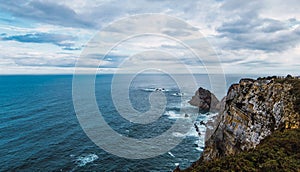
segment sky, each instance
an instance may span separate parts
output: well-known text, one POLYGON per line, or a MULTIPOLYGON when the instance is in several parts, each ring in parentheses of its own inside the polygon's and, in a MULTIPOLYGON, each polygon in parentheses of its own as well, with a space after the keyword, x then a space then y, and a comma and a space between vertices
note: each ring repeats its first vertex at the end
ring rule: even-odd
MULTIPOLYGON (((182 63, 196 73, 205 73, 212 62, 207 56, 211 54, 202 54, 202 61, 197 61, 188 55, 180 43, 171 37, 181 38, 193 42, 191 36, 199 32, 214 51, 219 63, 217 72, 221 71, 227 74, 236 74, 299 75, 300 63, 300 1, 296 0, 254 0, 249 2, 234 0, 189 0, 185 1, 177 0, 140 0, 136 1, 124 0, 120 1, 112 0, 80 0, 68 1, 16 0, 12 1, 0 0, 0 74, 70 74, 74 72, 75 67, 87 72, 96 68, 103 73, 111 73, 119 69, 121 65, 127 64, 125 71, 136 71, 136 67, 142 65, 155 68, 166 67, 172 72, 184 73, 186 71, 181 69, 182 63), (158 14, 173 17, 183 22, 166 22, 162 25, 153 22, 135 23, 125 18, 145 14, 158 14), (133 31, 144 31, 163 30, 162 35, 144 35, 127 39, 114 48, 112 43, 119 38, 124 38, 125 35, 132 36, 133 31), (92 41, 100 39, 101 46, 112 47, 111 52, 103 58, 105 53, 100 51, 86 54, 84 50, 96 44, 92 41), (81 64, 76 66, 78 59, 84 55, 86 56, 81 64), (114 23, 118 23, 123 19, 123 24, 110 27, 114 23), (193 27, 185 28, 184 22, 193 27), (177 55, 180 62, 176 61, 177 55)), ((197 44, 201 45, 205 41, 198 39, 197 44)), ((203 52, 203 48, 199 52, 203 52)))

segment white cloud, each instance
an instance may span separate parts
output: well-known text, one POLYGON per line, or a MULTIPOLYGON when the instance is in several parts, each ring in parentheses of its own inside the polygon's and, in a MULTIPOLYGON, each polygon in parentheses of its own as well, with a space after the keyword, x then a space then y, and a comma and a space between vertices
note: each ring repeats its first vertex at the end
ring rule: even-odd
MULTIPOLYGON (((300 63, 299 59, 300 27, 300 12, 297 8, 300 4, 298 0, 288 0, 283 2, 279 0, 247 1, 230 0, 222 1, 211 1, 207 0, 182 2, 178 0, 154 1, 147 0, 133 1, 127 0, 123 1, 109 0, 86 1, 76 0, 72 2, 65 0, 55 2, 34 0, 32 1, 7 1, 0 4, 1 13, 9 22, 0 19, 0 34, 4 33, 8 35, 23 35, 36 33, 59 34, 76 37, 74 44, 78 47, 85 45, 96 33, 98 29, 101 29, 114 21, 127 16, 145 13, 160 13, 177 17, 197 27, 210 40, 212 45, 219 53, 225 71, 229 73, 259 73, 263 72, 283 74, 287 72, 296 74, 300 63)), ((60 66, 71 66, 75 63, 75 59, 80 56, 81 51, 63 50, 55 45, 26 43, 0 40, 0 48, 7 51, 0 52, 0 65, 2 69, 0 73, 17 71, 22 72, 28 71, 39 72, 37 65, 44 71, 52 72, 47 65, 56 68, 60 66), (35 70, 30 70, 31 66, 35 70)), ((135 40, 122 45, 114 50, 113 54, 126 54, 126 47, 131 47, 132 53, 156 48, 179 53, 183 50, 173 42, 160 39, 139 40, 135 40)), ((181 26, 170 23, 164 26, 165 33, 181 36, 187 39, 192 37, 188 30, 180 30, 181 26)), ((130 32, 133 28, 118 28, 115 33, 110 32, 111 39, 130 32)), ((113 60, 107 60, 102 62, 106 67, 106 72, 115 70, 108 68, 116 64, 113 60)), ((150 22, 137 26, 133 25, 135 29, 147 31, 148 27, 152 27, 150 22)), ((100 59, 91 59, 85 63, 88 68, 92 66, 100 59)), ((198 63, 186 60, 190 67, 196 69, 198 63)), ((56 71, 69 72, 71 67, 65 68, 61 67, 56 71)), ((161 63, 161 59, 153 58, 157 63, 161 63)), ((172 68, 179 68, 174 63, 172 68)))

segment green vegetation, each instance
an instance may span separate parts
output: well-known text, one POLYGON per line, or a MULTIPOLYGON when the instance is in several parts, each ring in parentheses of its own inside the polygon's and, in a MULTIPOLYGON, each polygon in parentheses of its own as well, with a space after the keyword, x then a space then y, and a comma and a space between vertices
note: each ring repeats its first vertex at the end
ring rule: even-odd
POLYGON ((214 160, 206 162, 204 162, 200 159, 199 161, 194 163, 191 167, 182 171, 247 171, 278 171, 282 172, 287 171, 300 171, 300 129, 291 129, 293 130, 277 131, 273 133, 273 134, 262 141, 256 148, 256 149, 241 153, 233 156, 229 156, 214 160))

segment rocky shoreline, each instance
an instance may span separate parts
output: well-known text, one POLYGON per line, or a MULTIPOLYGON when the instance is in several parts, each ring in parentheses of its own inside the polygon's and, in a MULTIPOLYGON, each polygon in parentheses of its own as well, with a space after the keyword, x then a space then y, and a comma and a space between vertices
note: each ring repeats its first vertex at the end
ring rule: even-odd
MULTIPOLYGON (((219 113, 213 124, 208 128, 206 135, 205 149, 199 161, 195 163, 185 171, 201 171, 201 164, 210 163, 223 158, 237 155, 252 150, 259 146, 261 142, 276 132, 282 132, 295 129, 299 129, 300 125, 300 113, 299 109, 300 89, 300 81, 299 77, 293 77, 289 75, 286 77, 270 77, 254 79, 241 79, 239 83, 231 85, 226 96, 220 102, 213 93, 203 88, 199 88, 189 103, 198 107, 203 111, 210 111, 219 113)), ((174 171, 180 171, 179 167, 174 171)))

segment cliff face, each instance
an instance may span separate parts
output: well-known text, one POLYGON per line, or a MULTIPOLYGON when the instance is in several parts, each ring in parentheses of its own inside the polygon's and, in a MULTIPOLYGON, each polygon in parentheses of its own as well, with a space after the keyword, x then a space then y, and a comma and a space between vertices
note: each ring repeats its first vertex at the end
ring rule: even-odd
POLYGON ((232 85, 229 89, 226 98, 224 99, 225 105, 224 109, 221 109, 217 123, 210 137, 206 142, 205 149, 201 158, 205 161, 229 155, 233 155, 240 152, 254 148, 261 142, 261 140, 270 135, 276 130, 299 128, 300 122, 300 117, 299 112, 295 110, 296 102, 297 97, 291 92, 294 86, 288 82, 278 82, 278 79, 274 78, 270 78, 266 79, 261 79, 257 80, 247 79, 243 79, 237 84, 232 85))

